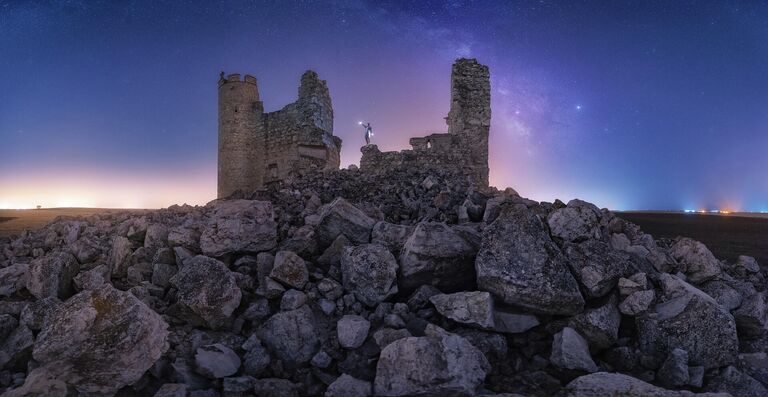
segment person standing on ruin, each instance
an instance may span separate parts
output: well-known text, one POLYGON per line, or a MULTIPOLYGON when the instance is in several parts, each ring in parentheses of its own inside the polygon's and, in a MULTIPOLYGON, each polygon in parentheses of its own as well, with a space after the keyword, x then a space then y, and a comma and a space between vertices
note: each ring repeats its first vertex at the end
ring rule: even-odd
POLYGON ((363 126, 364 130, 364 135, 366 143, 366 145, 370 145, 370 139, 373 134, 371 125, 368 123, 359 122, 359 124, 363 126))

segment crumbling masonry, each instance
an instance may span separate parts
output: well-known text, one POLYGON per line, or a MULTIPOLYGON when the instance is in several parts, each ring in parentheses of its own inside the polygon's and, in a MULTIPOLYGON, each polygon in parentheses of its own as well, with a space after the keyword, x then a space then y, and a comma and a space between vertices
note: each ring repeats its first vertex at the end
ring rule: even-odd
POLYGON ((463 173, 474 183, 480 186, 488 186, 488 140, 491 116, 490 101, 490 80, 487 66, 480 64, 474 59, 459 59, 453 65, 451 79, 451 106, 447 117, 448 133, 438 133, 423 137, 416 137, 409 139, 413 149, 396 152, 381 152, 376 145, 363 146, 360 167, 363 172, 383 172, 405 167, 422 169, 435 168, 446 170, 456 170, 463 173))
MULTIPOLYGON (((309 71, 302 76, 298 100, 275 112, 264 113, 255 78, 247 74, 242 81, 237 73, 219 79, 219 131, 218 198, 227 198, 237 191, 250 193, 265 185, 286 180, 312 169, 338 169, 340 161, 341 139, 333 135, 333 110, 326 82, 319 79, 315 72, 309 71)), ((451 79, 451 105, 447 118, 448 132, 409 139, 412 149, 398 152, 381 152, 375 144, 362 147, 361 172, 391 172, 400 169, 439 170, 463 173, 473 185, 488 186, 488 141, 491 115, 490 102, 490 84, 488 67, 472 59, 459 59, 453 65, 451 79)))
POLYGON ((307 71, 301 78, 297 101, 278 111, 266 113, 259 95, 256 78, 247 74, 242 81, 238 73, 220 77, 218 90, 219 102, 218 197, 225 198, 237 191, 252 192, 267 184, 287 179, 304 171, 315 168, 338 169, 340 160, 341 139, 333 135, 333 112, 330 95, 325 81, 319 79, 315 72, 307 71))

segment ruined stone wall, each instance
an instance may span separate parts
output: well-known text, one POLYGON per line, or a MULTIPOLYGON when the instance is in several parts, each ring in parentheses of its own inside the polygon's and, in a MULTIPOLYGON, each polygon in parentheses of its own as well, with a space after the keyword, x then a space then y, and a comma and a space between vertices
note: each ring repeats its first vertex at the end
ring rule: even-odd
POLYGON ((444 169, 461 172, 479 186, 488 186, 488 140, 491 114, 490 105, 490 78, 487 66, 479 64, 475 59, 459 59, 454 63, 451 78, 451 106, 446 121, 448 125, 448 133, 411 138, 410 143, 413 149, 396 152, 381 152, 376 145, 363 146, 360 167, 363 172, 391 172, 400 168, 437 169, 444 169))
POLYGON ((263 105, 258 99, 255 79, 249 76, 252 89, 246 92, 250 95, 238 94, 239 81, 224 79, 220 82, 219 175, 219 198, 228 197, 237 190, 251 192, 267 184, 285 180, 311 169, 338 168, 340 161, 341 139, 332 135, 333 127, 333 113, 331 100, 326 82, 319 79, 315 72, 309 71, 302 76, 297 101, 286 106, 277 112, 263 113, 263 105), (252 101, 256 98, 248 117, 242 120, 241 102, 252 101))

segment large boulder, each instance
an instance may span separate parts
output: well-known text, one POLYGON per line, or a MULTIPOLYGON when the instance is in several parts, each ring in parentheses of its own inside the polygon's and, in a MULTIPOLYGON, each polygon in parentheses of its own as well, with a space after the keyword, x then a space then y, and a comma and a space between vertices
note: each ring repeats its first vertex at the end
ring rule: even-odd
POLYGON ((698 284, 713 278, 721 273, 721 268, 720 263, 703 243, 687 238, 680 238, 676 242, 670 249, 670 253, 674 259, 678 261, 681 270, 686 276, 691 283, 698 284))
POLYGON ((177 298, 179 302, 198 316, 211 328, 216 329, 223 325, 240 303, 242 293, 236 282, 234 274, 227 268, 225 264, 215 259, 200 255, 191 259, 168 281, 178 289, 177 298))
POLYGON ((398 265, 392 253, 383 246, 378 244, 366 244, 358 246, 345 248, 341 258, 342 283, 346 290, 352 292, 359 301, 368 306, 374 306, 397 292, 398 288, 396 282, 398 265))
POLYGON ((440 294, 432 296, 430 300, 440 314, 459 323, 475 325, 484 328, 490 328, 494 327, 494 314, 493 301, 491 296, 488 292, 482 291, 473 291, 471 292, 461 292, 450 294, 440 294))
POLYGON ((380 221, 373 226, 371 237, 371 242, 380 244, 386 247, 395 255, 399 255, 406 241, 413 231, 414 227, 412 226, 394 224, 383 221, 380 221))
POLYGON ((766 325, 768 321, 768 309, 764 292, 759 292, 745 299, 739 308, 733 312, 737 327, 739 336, 744 337, 758 337, 766 333, 766 325))
POLYGON ((614 294, 603 304, 594 308, 590 308, 579 314, 571 318, 569 325, 583 335, 593 349, 598 350, 606 349, 612 345, 617 341, 619 328, 621 320, 621 315, 617 306, 617 300, 614 294))
POLYGON ((39 299, 50 297, 57 297, 61 299, 65 299, 71 296, 74 291, 72 284, 72 280, 77 274, 79 270, 79 265, 76 259, 71 253, 58 251, 59 252, 53 252, 32 261, 26 283, 27 290, 39 299))
POLYGON ((589 397, 610 396, 633 397, 692 397, 697 396, 706 397, 725 397, 730 396, 725 394, 699 393, 699 394, 686 391, 667 390, 650 384, 630 376, 617 373, 599 372, 579 377, 567 384, 562 394, 565 397, 589 397))
POLYGON ((587 342, 580 334, 570 327, 566 327, 554 336, 550 360, 552 364, 560 368, 590 372, 595 372, 599 369, 591 358, 587 342))
POLYGON ((200 248, 206 256, 218 257, 226 254, 243 252, 256 253, 273 249, 277 243, 277 226, 274 220, 274 211, 271 203, 266 201, 244 200, 222 200, 213 204, 212 214, 200 237, 200 248))
POLYGON ((352 243, 359 244, 367 243, 370 241, 371 231, 376 221, 368 216, 364 212, 342 198, 338 197, 323 209, 320 214, 319 222, 315 230, 316 237, 320 243, 324 246, 331 244, 339 235, 343 235, 349 239, 352 243))
POLYGON ((299 289, 303 288, 309 279, 309 273, 305 261, 295 253, 290 251, 280 251, 276 253, 273 267, 270 273, 270 277, 291 287, 299 289))
POLYGON ((298 309, 289 311, 280 312, 269 318, 257 332, 258 336, 274 356, 282 360, 284 364, 290 367, 309 362, 317 351, 319 342, 314 316, 309 306, 305 305, 298 309))
POLYGON ((99 289, 83 291, 63 303, 45 323, 37 338, 33 351, 33 357, 52 377, 67 383, 82 393, 103 394, 112 394, 122 387, 135 383, 160 357, 167 348, 168 326, 162 318, 130 293, 121 291, 106 284, 99 289))
POLYGON ((112 246, 109 258, 109 264, 112 276, 118 278, 127 276, 127 271, 131 263, 131 256, 133 252, 133 243, 128 238, 121 236, 115 236, 112 242, 112 246))
POLYGON ((505 303, 518 306, 538 313, 570 315, 577 314, 583 309, 584 301, 577 282, 569 270, 566 258, 556 244, 551 240, 541 219, 523 205, 516 205, 505 209, 494 222, 485 229, 481 247, 475 263, 478 288, 490 292, 505 303))
POLYGON ((676 347, 688 352, 690 366, 702 366, 708 369, 724 366, 735 362, 738 349, 736 326, 733 316, 708 295, 673 275, 661 274, 660 279, 664 292, 664 298, 646 313, 635 318, 638 334, 639 347, 642 352, 664 360, 676 347))
POLYGON ((617 284, 619 279, 636 273, 637 269, 633 264, 630 254, 611 248, 609 244, 596 240, 590 240, 577 244, 567 243, 563 249, 573 273, 582 286, 585 293, 589 298, 602 297, 609 293, 617 284))
POLYGON ((371 326, 370 322, 363 317, 356 315, 344 315, 337 323, 337 335, 340 347, 350 349, 355 349, 359 347, 363 344, 367 337, 371 326))
POLYGON ((443 223, 419 223, 405 243, 400 258, 401 269, 398 282, 400 288, 406 291, 412 290, 423 284, 430 284, 444 290, 459 290, 471 287, 475 282, 475 276, 473 270, 474 260, 478 248, 474 241, 463 233, 462 229, 450 227, 443 223))
POLYGON ((592 204, 576 199, 568 202, 567 206, 554 211, 548 216, 547 221, 551 231, 552 236, 560 238, 566 241, 573 242, 581 241, 591 239, 599 239, 601 235, 599 225, 600 212, 598 208, 592 204))
POLYGON ((25 287, 27 280, 29 265, 24 263, 18 263, 0 269, 0 296, 10 296, 25 287))
POLYGON ((448 334, 441 336, 408 337, 396 340, 383 348, 378 361, 374 383, 374 396, 410 396, 414 395, 435 396, 468 396, 475 395, 477 389, 483 382, 490 365, 484 355, 465 339, 457 335, 448 334))

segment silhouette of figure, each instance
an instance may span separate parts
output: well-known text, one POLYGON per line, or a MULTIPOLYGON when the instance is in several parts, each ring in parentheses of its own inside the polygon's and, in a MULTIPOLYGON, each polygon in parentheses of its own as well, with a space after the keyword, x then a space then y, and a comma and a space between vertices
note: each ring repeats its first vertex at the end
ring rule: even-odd
POLYGON ((221 71, 220 74, 220 79, 224 79, 225 74, 224 71, 221 71))
POLYGON ((370 144, 370 139, 373 134, 372 129, 370 123, 363 123, 361 122, 362 127, 363 125, 364 131, 364 135, 366 143, 366 145, 370 144))

